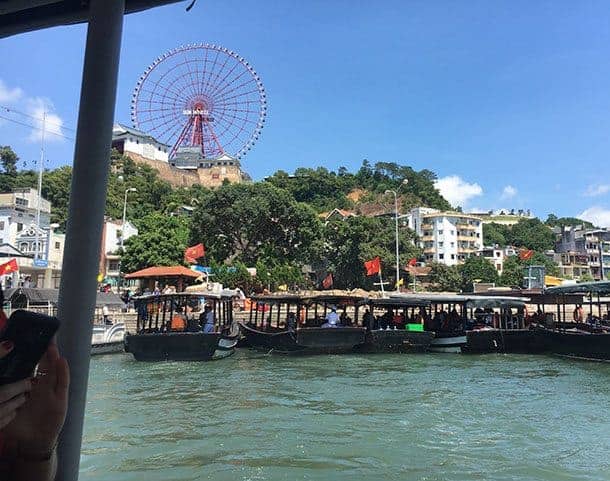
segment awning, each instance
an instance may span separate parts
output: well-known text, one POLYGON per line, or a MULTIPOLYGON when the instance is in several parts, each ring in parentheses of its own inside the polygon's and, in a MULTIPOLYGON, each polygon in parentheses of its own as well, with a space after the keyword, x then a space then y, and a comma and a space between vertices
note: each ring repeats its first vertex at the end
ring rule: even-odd
POLYGON ((194 271, 183 266, 174 266, 164 267, 161 266, 157 267, 151 267, 125 275, 125 279, 135 279, 154 278, 185 277, 193 279, 200 278, 201 274, 194 271))
POLYGON ((594 293, 602 295, 610 294, 610 281, 596 281, 592 282, 586 282, 547 288, 545 292, 549 294, 585 294, 594 293))

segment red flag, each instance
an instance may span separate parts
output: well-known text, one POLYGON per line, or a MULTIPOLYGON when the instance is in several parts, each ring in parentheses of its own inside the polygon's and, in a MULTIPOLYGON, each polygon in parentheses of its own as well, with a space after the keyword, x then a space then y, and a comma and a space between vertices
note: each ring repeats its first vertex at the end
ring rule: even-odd
POLYGON ((200 243, 194 246, 189 247, 185 250, 184 257, 185 261, 192 264, 196 263, 197 259, 205 255, 205 249, 202 243, 200 243))
POLYGON ((366 270, 366 275, 369 276, 377 274, 380 272, 380 257, 378 256, 373 259, 365 262, 364 266, 366 270))
POLYGON ((417 263, 417 259, 415 258, 411 258, 408 262, 408 264, 406 265, 413 267, 414 265, 415 267, 417 263))
POLYGON ((325 289, 329 289, 333 284, 333 278, 332 273, 328 273, 326 277, 323 279, 322 284, 323 288, 325 289))
POLYGON ((0 265, 0 276, 5 275, 11 274, 13 272, 19 271, 19 267, 17 263, 16 259, 13 259, 8 262, 0 265))
POLYGON ((521 249, 519 253, 519 258, 522 260, 528 260, 532 258, 535 251, 526 249, 521 249))

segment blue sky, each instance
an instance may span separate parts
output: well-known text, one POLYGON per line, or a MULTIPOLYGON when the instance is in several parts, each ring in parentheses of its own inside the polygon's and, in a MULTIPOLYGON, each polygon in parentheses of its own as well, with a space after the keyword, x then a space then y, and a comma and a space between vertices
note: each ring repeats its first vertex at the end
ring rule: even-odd
MULTIPOLYGON (((238 52, 254 66, 266 87, 269 107, 266 128, 242 165, 257 180, 280 168, 291 171, 300 166, 346 167, 355 171, 365 158, 371 161, 393 161, 435 171, 441 180, 440 187, 449 199, 470 209, 529 208, 543 218, 550 212, 566 216, 583 215, 599 224, 610 225, 610 87, 610 11, 606 2, 526 1, 487 2, 328 1, 200 0, 188 14, 183 3, 129 16, 125 21, 116 113, 117 120, 129 124, 130 99, 135 83, 146 67, 163 52, 183 44, 199 42, 220 44, 238 52)), ((74 25, 0 40, 0 104, 35 116, 43 104, 50 110, 52 124, 62 123, 62 135, 74 137, 86 27, 74 25)), ((31 129, 0 119, 0 144, 10 144, 29 165, 39 156, 39 146, 31 129)), ((46 146, 50 167, 72 162, 73 141, 58 137, 46 146)), ((32 123, 32 119, 12 114, 11 118, 32 123)))

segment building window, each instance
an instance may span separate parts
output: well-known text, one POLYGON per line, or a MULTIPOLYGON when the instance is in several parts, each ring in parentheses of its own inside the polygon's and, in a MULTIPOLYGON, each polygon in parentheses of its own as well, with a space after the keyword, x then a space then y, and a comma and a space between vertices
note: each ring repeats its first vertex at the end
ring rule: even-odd
POLYGON ((4 225, 4 221, 0 221, 0 230, 3 230, 5 226, 4 225))
POLYGON ((21 198, 16 198, 15 203, 20 206, 28 206, 29 203, 27 199, 21 198))
POLYGON ((455 247, 455 242, 451 242, 450 245, 452 248, 455 247))
POLYGON ((443 234, 443 230, 438 230, 438 234, 441 235, 443 234))
POLYGON ((439 259, 442 260, 444 259, 444 254, 442 253, 439 254, 439 259))
POLYGON ((55 249, 58 249, 58 251, 61 247, 61 243, 59 242, 55 242, 55 249))
POLYGON ((438 246, 439 248, 443 247, 443 243, 441 240, 439 243, 438 241, 438 246))
POLYGON ((19 232, 23 230, 23 224, 21 223, 17 223, 17 231, 19 232))
POLYGON ((451 259, 454 260, 455 260, 455 254, 451 254, 451 259))
POLYGON ((455 232, 454 230, 451 230, 450 233, 452 236, 456 233, 455 232))
POLYGON ((119 269, 119 261, 115 260, 111 260, 108 264, 108 270, 111 271, 118 271, 119 269))

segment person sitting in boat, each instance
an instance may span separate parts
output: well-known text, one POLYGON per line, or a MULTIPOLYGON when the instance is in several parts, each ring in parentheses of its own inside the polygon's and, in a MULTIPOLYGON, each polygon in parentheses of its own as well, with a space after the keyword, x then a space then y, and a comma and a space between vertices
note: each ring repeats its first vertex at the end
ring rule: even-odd
POLYGON ((202 329, 203 333, 215 333, 214 320, 214 313, 211 308, 210 304, 206 304, 203 312, 200 316, 200 321, 202 325, 202 329))
POLYGON ((177 307, 174 315, 171 320, 170 329, 173 331, 182 331, 186 330, 187 320, 183 313, 183 307, 177 307))
POLYGON ((352 321, 350 317, 347 314, 345 310, 341 313, 340 318, 340 324, 344 326, 350 326, 352 321))
POLYGON ((333 328, 338 327, 339 319, 336 306, 331 306, 330 311, 326 316, 325 319, 326 322, 320 327, 324 328, 333 328))
POLYGON ((396 328, 397 329, 401 329, 405 327, 405 320, 404 313, 397 312, 393 317, 391 323, 392 327, 396 328))
POLYGON ((581 305, 576 305, 576 306, 573 313, 573 318, 574 322, 579 323, 583 322, 584 318, 583 310, 581 305))
POLYGON ((288 330, 293 331, 296 329, 296 314, 293 312, 289 312, 287 316, 286 323, 288 330))

